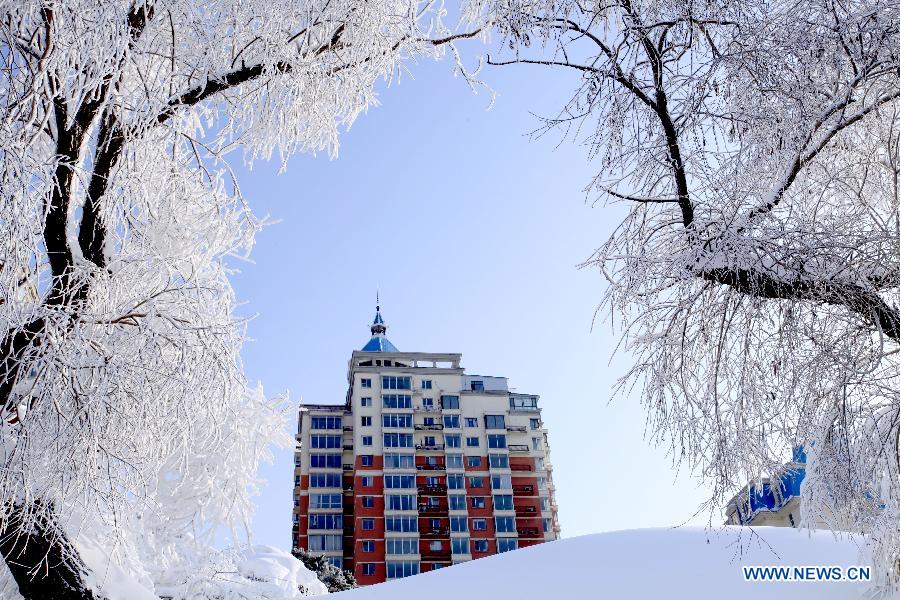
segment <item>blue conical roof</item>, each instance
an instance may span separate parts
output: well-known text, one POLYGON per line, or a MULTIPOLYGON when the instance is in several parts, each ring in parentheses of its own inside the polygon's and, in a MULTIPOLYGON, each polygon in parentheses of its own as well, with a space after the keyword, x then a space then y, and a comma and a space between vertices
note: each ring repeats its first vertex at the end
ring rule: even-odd
POLYGON ((400 352, 385 336, 387 327, 380 312, 380 306, 376 306, 376 314, 370 329, 372 336, 368 343, 361 350, 365 352, 400 352))

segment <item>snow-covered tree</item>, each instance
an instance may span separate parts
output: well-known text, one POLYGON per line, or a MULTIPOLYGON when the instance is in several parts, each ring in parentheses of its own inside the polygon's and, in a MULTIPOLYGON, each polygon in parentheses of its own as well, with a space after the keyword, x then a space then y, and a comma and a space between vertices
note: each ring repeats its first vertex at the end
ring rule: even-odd
MULTIPOLYGON (((224 579, 237 562, 209 549, 216 525, 245 526, 258 463, 283 436, 283 411, 246 382, 239 359, 243 331, 228 278, 230 262, 248 253, 260 224, 252 215, 229 168, 229 152, 244 162, 276 156, 283 162, 296 152, 337 152, 338 134, 375 102, 375 82, 395 76, 407 57, 442 55, 455 39, 476 35, 478 26, 469 21, 450 31, 440 4, 410 0, 0 0, 0 445, 0 548, 23 596, 30 598, 88 598, 99 592, 89 583, 103 578, 84 562, 97 550, 134 579, 174 597, 231 597, 224 579)), ((246 587, 239 597, 257 597, 246 587)))
POLYGON ((625 218, 587 264, 600 268, 610 287, 600 311, 612 318, 637 363, 621 384, 641 388, 655 438, 670 443, 675 457, 688 462, 713 485, 718 507, 747 480, 778 472, 794 445, 804 445, 809 459, 802 495, 804 521, 870 534, 880 575, 896 585, 900 552, 900 308, 900 4, 887 1, 802 0, 788 3, 748 0, 610 0, 602 3, 565 0, 485 0, 481 10, 495 12, 508 39, 509 55, 492 57, 496 64, 528 63, 569 70, 578 78, 577 91, 558 117, 546 121, 546 128, 565 128, 587 144, 599 172, 587 190, 594 199, 627 204, 625 218))

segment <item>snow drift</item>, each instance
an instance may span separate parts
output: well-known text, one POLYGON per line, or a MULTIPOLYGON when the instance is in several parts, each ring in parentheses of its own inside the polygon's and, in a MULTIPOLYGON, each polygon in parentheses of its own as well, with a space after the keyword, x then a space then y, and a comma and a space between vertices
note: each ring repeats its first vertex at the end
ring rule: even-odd
MULTIPOLYGON (((744 581, 742 567, 762 565, 808 566, 823 565, 846 567, 867 564, 863 539, 845 534, 838 538, 830 532, 808 532, 785 528, 728 527, 710 531, 700 528, 654 529, 624 531, 591 535, 562 540, 478 560, 410 578, 342 593, 347 600, 363 600, 380 598, 444 600, 516 598, 520 600, 582 598, 644 600, 670 599, 713 600, 734 600, 782 597, 794 600, 847 600, 860 598, 870 590, 867 585, 856 582, 807 582, 753 583, 744 581)), ((900 595, 885 597, 896 600, 900 595)))

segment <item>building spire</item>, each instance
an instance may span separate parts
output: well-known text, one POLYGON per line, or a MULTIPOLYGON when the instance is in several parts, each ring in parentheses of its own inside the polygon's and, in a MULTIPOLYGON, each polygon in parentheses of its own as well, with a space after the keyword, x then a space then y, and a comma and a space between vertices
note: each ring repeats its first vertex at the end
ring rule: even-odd
POLYGON ((385 337, 387 326, 380 312, 380 293, 376 290, 376 313, 373 321, 370 327, 371 335, 372 336, 368 343, 363 347, 362 351, 379 352, 399 352, 385 337))
POLYGON ((380 302, 379 293, 377 290, 376 295, 376 314, 370 329, 372 336, 385 335, 387 327, 380 313, 380 302))

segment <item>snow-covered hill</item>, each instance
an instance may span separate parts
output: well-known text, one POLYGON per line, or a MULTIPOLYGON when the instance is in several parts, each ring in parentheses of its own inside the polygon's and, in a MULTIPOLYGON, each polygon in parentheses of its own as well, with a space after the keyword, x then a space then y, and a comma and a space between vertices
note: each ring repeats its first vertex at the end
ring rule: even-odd
POLYGON ((748 528, 728 527, 712 531, 696 528, 633 530, 576 537, 478 560, 405 579, 342 593, 340 598, 348 600, 390 599, 441 600, 501 599, 505 598, 553 600, 575 598, 645 600, 734 600, 772 598, 787 598, 791 600, 847 600, 860 598, 866 591, 866 585, 855 582, 748 582, 744 580, 742 566, 851 566, 865 564, 860 540, 846 535, 839 539, 829 532, 810 533, 786 528, 748 528))

